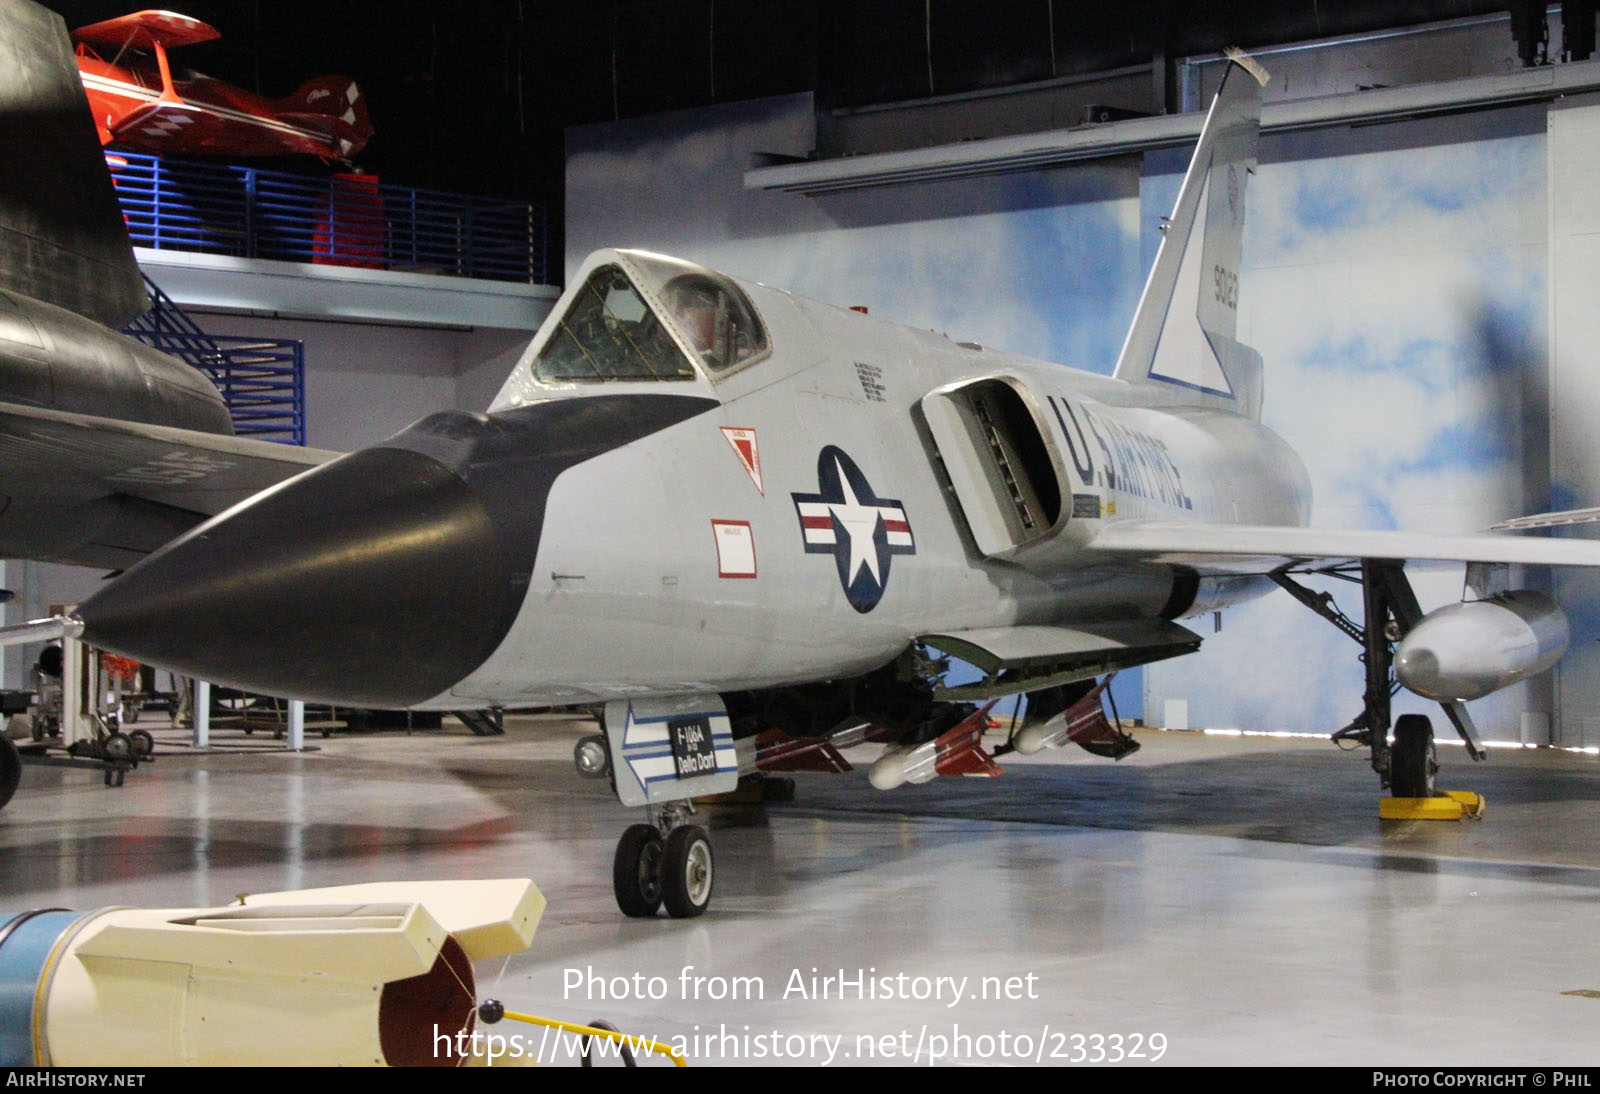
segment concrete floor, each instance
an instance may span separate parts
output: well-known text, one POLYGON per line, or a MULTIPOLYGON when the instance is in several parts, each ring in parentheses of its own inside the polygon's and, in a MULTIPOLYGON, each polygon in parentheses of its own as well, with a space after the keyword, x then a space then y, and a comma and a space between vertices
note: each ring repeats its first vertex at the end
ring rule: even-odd
POLYGON ((1487 794, 1487 818, 1463 823, 1380 822, 1364 753, 1342 754, 1326 743, 1145 733, 1143 751, 1116 766, 1075 751, 1026 760, 1008 756, 1003 779, 942 780, 881 795, 865 783, 865 748, 852 775, 803 777, 793 805, 713 809, 718 876, 711 914, 694 921, 625 921, 609 891, 613 843, 633 815, 571 769, 571 743, 592 725, 545 715, 511 720, 506 738, 476 739, 462 730, 336 738, 303 755, 233 749, 198 755, 173 747, 114 791, 87 772, 30 769, 0 820, 0 908, 209 905, 241 893, 395 879, 532 876, 550 902, 532 949, 495 968, 479 968, 480 989, 515 1008, 580 1022, 604 1017, 632 1034, 718 1038, 688 1046, 694 1064, 802 1059, 811 1062, 1079 1063, 1137 1053, 1162 1064, 1557 1065, 1600 1064, 1600 758, 1548 752, 1498 752, 1481 768, 1444 748, 1442 785, 1487 794), (898 995, 944 979, 944 999, 810 997, 815 976, 868 975, 898 995), (720 985, 692 977, 735 978, 757 999, 708 999, 720 985), (984 976, 1012 997, 978 999, 984 976))

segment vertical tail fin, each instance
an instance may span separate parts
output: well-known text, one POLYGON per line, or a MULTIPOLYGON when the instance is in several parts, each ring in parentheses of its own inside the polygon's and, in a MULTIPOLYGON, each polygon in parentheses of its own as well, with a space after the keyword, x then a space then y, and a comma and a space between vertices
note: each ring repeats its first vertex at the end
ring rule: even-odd
POLYGON ((1246 180, 1255 168, 1262 85, 1267 75, 1252 59, 1235 52, 1205 123, 1113 375, 1134 382, 1162 382, 1189 389, 1193 403, 1220 406, 1258 420, 1261 400, 1261 358, 1256 351, 1236 341, 1236 333, 1246 180), (1191 298, 1197 302, 1193 313, 1187 306, 1191 298))
POLYGON ((343 76, 327 75, 311 79, 289 96, 274 105, 285 116, 324 132, 337 143, 340 156, 347 158, 361 152, 374 133, 366 100, 355 81, 343 76))
POLYGON ((0 287, 54 304, 117 328, 149 306, 145 286, 135 260, 62 17, 26 0, 0 0, 0 287))

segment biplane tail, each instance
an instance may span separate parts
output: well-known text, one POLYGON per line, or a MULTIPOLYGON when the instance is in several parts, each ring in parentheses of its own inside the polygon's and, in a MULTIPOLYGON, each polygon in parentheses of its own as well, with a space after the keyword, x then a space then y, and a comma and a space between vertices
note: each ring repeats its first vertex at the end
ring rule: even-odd
POLYGON ((307 82, 291 95, 275 104, 275 108, 284 120, 324 133, 336 141, 342 156, 347 158, 359 153, 374 134, 365 97, 354 80, 342 76, 330 75, 315 78, 307 82))

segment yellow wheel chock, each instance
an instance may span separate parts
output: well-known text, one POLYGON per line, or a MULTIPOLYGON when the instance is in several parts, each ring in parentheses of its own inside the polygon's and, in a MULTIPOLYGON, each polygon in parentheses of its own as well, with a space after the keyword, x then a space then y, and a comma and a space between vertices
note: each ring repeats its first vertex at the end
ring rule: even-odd
POLYGON ((1460 820, 1467 817, 1480 817, 1487 806, 1483 796, 1473 792, 1463 791, 1446 791, 1437 796, 1424 798, 1388 797, 1380 799, 1380 818, 1388 820, 1460 820))

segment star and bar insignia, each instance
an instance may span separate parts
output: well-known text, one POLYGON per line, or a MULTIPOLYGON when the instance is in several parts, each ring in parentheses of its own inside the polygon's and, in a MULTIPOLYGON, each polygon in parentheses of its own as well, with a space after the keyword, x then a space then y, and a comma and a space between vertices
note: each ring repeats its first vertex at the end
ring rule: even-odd
POLYGON ((839 446, 824 446, 818 456, 818 494, 793 493, 806 553, 833 554, 847 602, 859 613, 870 612, 882 598, 888 582, 892 555, 915 553, 915 541, 901 501, 877 497, 856 463, 839 446))

